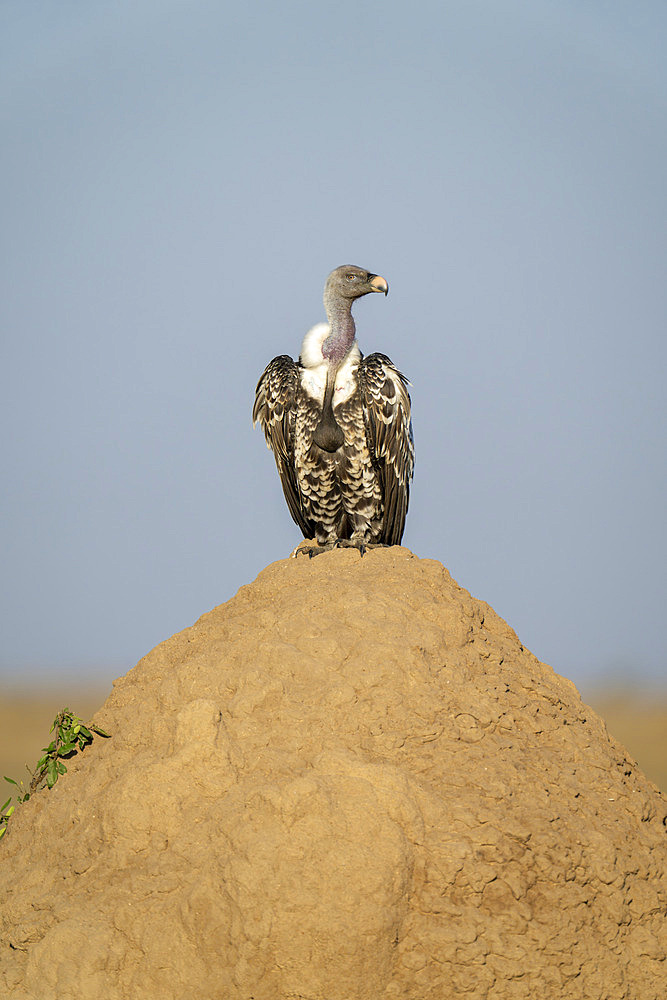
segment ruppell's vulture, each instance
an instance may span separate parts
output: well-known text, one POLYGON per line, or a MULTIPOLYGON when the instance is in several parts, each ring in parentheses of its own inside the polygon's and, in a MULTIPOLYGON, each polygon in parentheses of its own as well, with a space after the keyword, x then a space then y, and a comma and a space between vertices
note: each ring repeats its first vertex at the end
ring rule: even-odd
POLYGON ((252 423, 259 421, 275 459, 290 513, 306 539, 316 538, 318 545, 327 549, 340 545, 357 546, 363 552, 368 546, 399 544, 403 535, 414 461, 408 381, 384 354, 374 353, 364 358, 357 345, 351 307, 355 300, 371 292, 389 293, 386 279, 355 266, 345 265, 333 270, 325 283, 324 302, 328 323, 319 323, 305 334, 298 363, 286 354, 272 359, 257 384, 252 423))

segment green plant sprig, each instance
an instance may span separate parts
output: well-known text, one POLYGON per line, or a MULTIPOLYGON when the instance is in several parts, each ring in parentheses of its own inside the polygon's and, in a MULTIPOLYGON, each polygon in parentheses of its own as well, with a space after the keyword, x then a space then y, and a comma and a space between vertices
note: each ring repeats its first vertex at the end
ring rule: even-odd
MULTIPOLYGON (((93 723, 85 725, 82 720, 73 714, 69 708, 64 708, 56 716, 50 730, 54 737, 48 746, 42 749, 43 755, 37 762, 34 772, 30 772, 31 780, 28 789, 24 784, 6 776, 5 780, 17 788, 15 795, 19 804, 26 802, 35 791, 46 785, 49 789, 54 786, 60 775, 68 772, 64 761, 91 744, 95 734, 108 738, 109 734, 93 723)), ((10 797, 0 809, 0 840, 5 835, 8 822, 15 808, 10 797)))
POLYGON ((67 772, 67 766, 62 762, 93 742, 93 732, 108 738, 107 733, 92 723, 87 726, 66 707, 57 716, 52 724, 50 732, 55 732, 54 738, 47 748, 42 748, 44 755, 37 763, 30 785, 30 795, 45 783, 51 789, 60 775, 67 772))

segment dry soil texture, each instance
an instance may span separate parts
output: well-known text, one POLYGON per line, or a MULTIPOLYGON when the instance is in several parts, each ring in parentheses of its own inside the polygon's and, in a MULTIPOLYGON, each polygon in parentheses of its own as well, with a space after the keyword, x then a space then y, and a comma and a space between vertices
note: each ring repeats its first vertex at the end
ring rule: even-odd
POLYGON ((662 1000, 667 993, 665 908, 667 901, 666 802, 567 682, 525 650, 507 623, 457 585, 441 565, 396 548, 360 556, 351 549, 275 563, 228 602, 155 649, 121 680, 95 718, 112 735, 72 761, 67 776, 18 810, 2 843, 0 995, 15 1000, 100 1000, 446 1000, 464 998, 662 1000))

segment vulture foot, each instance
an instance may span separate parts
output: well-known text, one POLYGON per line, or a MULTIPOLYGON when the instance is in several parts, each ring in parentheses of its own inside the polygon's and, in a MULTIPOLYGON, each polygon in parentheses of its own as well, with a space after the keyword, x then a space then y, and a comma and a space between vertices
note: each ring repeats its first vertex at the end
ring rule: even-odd
POLYGON ((373 543, 360 540, 341 540, 337 544, 344 547, 357 548, 362 556, 368 551, 375 549, 390 547, 385 543, 373 543))
POLYGON ((330 543, 326 543, 322 546, 318 545, 298 545, 291 554, 290 558, 295 558, 299 556, 308 556, 310 559, 327 551, 331 551, 337 546, 335 542, 330 543))

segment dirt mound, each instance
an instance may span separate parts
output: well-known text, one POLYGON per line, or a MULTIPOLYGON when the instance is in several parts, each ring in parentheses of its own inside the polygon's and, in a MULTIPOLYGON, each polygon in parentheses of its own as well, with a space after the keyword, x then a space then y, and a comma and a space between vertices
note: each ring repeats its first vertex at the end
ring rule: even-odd
POLYGON ((44 792, 19 809, 0 848, 1 951, 0 995, 20 1000, 75 996, 83 1000, 297 1000, 447 1000, 455 998, 569 998, 657 1000, 665 995, 666 801, 639 771, 570 684, 525 650, 507 623, 457 585, 441 565, 395 547, 360 556, 350 549, 272 564, 231 600, 152 651, 119 682, 95 720, 114 737, 94 742, 50 793, 44 792))

